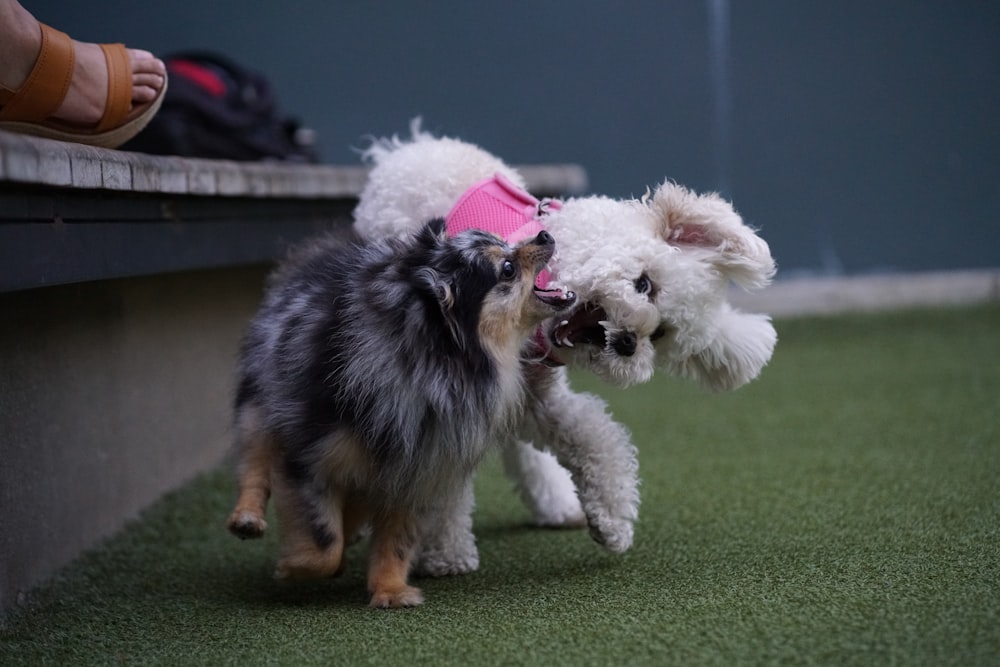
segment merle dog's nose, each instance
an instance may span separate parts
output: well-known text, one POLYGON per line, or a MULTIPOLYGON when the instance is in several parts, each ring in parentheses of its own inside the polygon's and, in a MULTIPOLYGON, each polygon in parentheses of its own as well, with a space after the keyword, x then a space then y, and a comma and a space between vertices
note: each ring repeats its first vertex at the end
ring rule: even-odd
POLYGON ((555 241, 551 234, 544 230, 543 230, 538 233, 535 239, 535 243, 539 245, 550 245, 555 243, 555 241))
POLYGON ((626 331, 619 334, 612 340, 612 347, 620 356, 631 356, 635 353, 637 345, 637 339, 635 333, 626 331))

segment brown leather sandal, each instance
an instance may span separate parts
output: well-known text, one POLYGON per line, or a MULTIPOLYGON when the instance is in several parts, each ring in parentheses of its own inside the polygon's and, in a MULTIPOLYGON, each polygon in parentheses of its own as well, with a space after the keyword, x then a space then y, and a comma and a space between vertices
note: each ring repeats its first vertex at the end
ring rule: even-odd
POLYGON ((166 79, 155 100, 133 107, 132 102, 131 66, 126 48, 121 44, 100 44, 105 56, 108 73, 108 90, 104 114, 96 125, 77 125, 51 117, 59 107, 69 88, 75 63, 75 53, 71 38, 64 33, 41 23, 42 47, 33 69, 20 89, 12 92, 0 85, 0 129, 65 141, 109 148, 116 148, 137 134, 155 115, 163 101, 167 85, 166 79))

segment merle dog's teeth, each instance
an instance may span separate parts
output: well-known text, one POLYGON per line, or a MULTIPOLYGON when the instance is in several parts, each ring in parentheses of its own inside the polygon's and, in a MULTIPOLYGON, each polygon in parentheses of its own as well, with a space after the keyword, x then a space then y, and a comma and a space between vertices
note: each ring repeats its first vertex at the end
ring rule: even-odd
POLYGON ((611 328, 611 322, 609 321, 598 321, 598 324, 605 328, 606 330, 611 328))
POLYGON ((560 326, 567 326, 569 323, 569 321, 567 320, 562 320, 559 325, 560 326))
POLYGON ((568 339, 570 338, 564 338, 561 342, 563 346, 572 348, 573 347, 574 347, 573 343, 568 339))

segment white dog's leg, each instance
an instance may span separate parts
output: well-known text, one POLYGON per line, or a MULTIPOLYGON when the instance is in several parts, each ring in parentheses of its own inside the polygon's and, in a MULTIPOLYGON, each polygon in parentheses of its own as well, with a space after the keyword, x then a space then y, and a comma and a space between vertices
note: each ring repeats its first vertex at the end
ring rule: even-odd
POLYGON ((539 450, 530 444, 522 441, 513 441, 502 449, 502 459, 505 471, 513 482, 520 497, 531 511, 536 525, 547 527, 580 527, 586 525, 586 518, 576 494, 576 489, 568 471, 562 467, 551 453, 539 450))
POLYGON ((591 394, 573 392, 569 385, 565 369, 554 369, 540 382, 533 382, 534 398, 530 403, 534 424, 560 463, 568 469, 577 488, 577 493, 586 516, 592 537, 612 552, 623 552, 631 546, 633 537, 633 524, 637 517, 639 504, 637 451, 626 428, 612 419, 601 399, 591 394))
POLYGON ((414 567, 414 574, 430 576, 442 576, 469 573, 478 569, 479 561, 478 553, 472 528, 472 513, 474 505, 473 479, 471 475, 463 487, 451 497, 442 500, 441 504, 425 515, 421 522, 421 549, 414 567))

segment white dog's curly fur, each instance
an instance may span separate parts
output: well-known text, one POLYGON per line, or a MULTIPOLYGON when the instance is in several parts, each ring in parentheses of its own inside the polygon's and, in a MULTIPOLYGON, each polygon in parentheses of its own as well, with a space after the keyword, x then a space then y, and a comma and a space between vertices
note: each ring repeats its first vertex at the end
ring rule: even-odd
MULTIPOLYGON (((777 336, 768 316, 738 312, 725 300, 730 281, 750 290, 768 285, 776 269, 767 244, 745 225, 730 203, 715 194, 697 194, 668 180, 639 200, 617 200, 601 196, 571 198, 544 216, 544 226, 557 240, 557 252, 551 264, 553 285, 577 292, 579 301, 573 317, 546 322, 544 332, 555 356, 566 363, 590 370, 605 380, 622 387, 648 381, 657 367, 671 375, 696 381, 712 390, 732 390, 754 379, 771 357, 777 336)), ((540 526, 589 525, 594 538, 615 553, 630 547, 639 501, 636 452, 626 429, 612 419, 600 398, 571 390, 564 368, 528 367, 532 394, 520 441, 509 445, 503 453, 504 467, 540 526)), ((355 232, 367 239, 410 234, 428 220, 445 216, 470 186, 497 173, 523 189, 525 179, 502 160, 469 143, 420 131, 419 119, 413 122, 411 140, 394 138, 375 141, 363 156, 374 165, 355 211, 355 232)), ((471 488, 456 506, 441 509, 442 516, 428 525, 418 570, 434 576, 476 570, 478 557, 471 529, 471 488)))

